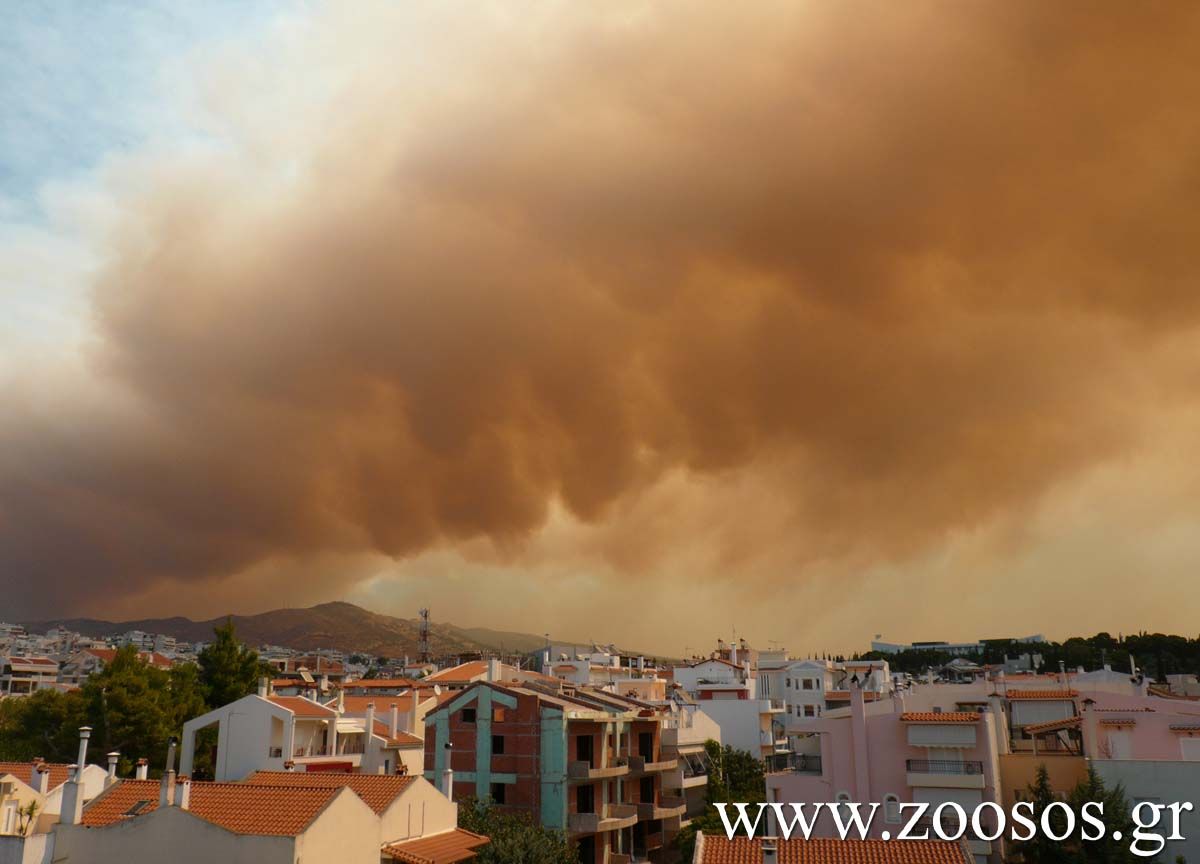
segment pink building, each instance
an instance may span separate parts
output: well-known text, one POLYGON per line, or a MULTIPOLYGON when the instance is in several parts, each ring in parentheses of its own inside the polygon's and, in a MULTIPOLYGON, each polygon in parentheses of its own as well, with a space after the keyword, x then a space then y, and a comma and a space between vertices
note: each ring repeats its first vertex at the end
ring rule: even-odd
MULTIPOLYGON (((955 802, 969 813, 984 801, 1000 802, 996 709, 985 701, 972 711, 906 711, 903 696, 867 705, 861 688, 852 688, 849 711, 832 712, 815 720, 803 721, 803 731, 809 734, 805 756, 796 758, 787 770, 770 772, 766 778, 768 802, 852 802, 881 804, 870 835, 878 838, 885 831, 895 834, 903 824, 900 803, 929 803, 931 812, 943 802, 955 802)), ((977 864, 1001 861, 1002 842, 990 843, 967 834, 966 843, 977 864)), ((824 812, 818 824, 818 836, 831 836, 835 830, 831 817, 824 812)), ((953 827, 955 815, 947 812, 948 826, 953 827)))

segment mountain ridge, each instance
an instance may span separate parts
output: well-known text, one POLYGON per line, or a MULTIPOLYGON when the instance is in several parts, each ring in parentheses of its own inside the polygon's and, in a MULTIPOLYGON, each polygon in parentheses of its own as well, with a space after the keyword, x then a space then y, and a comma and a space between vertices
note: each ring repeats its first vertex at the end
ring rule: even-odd
MULTIPOLYGON (((309 607, 283 608, 250 615, 225 615, 199 621, 181 616, 117 621, 89 618, 58 618, 21 623, 30 632, 43 632, 58 625, 96 639, 135 630, 167 635, 186 642, 210 641, 214 627, 231 618, 240 639, 250 645, 275 645, 302 650, 334 648, 350 653, 364 653, 392 658, 417 655, 419 621, 374 612, 344 601, 334 601, 309 607)), ((531 653, 545 646, 545 637, 521 632, 465 627, 433 620, 430 625, 430 648, 433 655, 479 652, 531 653)), ((569 640, 567 644, 586 645, 569 640)))

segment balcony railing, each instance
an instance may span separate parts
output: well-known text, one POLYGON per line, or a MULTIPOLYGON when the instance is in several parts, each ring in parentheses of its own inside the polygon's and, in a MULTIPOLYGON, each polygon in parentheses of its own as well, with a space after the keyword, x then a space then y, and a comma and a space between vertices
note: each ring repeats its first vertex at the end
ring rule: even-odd
POLYGON ((630 769, 626 759, 622 758, 617 760, 617 764, 612 764, 604 768, 594 767, 587 761, 573 761, 568 764, 568 777, 573 780, 599 780, 627 775, 630 769))
POLYGON ((637 805, 638 819, 647 820, 664 819, 683 815, 686 811, 686 800, 682 797, 662 795, 657 802, 642 802, 637 805))
POLYGON ((906 768, 909 773, 950 775, 983 775, 983 763, 978 761, 929 760, 907 760, 906 768))
POLYGON ((643 773, 667 771, 678 767, 678 759, 666 759, 659 761, 651 761, 647 757, 631 755, 627 757, 628 766, 633 773, 643 773))
POLYGON ((568 827, 571 834, 586 834, 623 829, 636 823, 638 819, 638 809, 636 804, 609 804, 601 808, 602 812, 586 813, 571 813, 568 817, 568 827))
POLYGON ((765 770, 769 773, 789 772, 818 775, 822 774, 822 760, 819 754, 806 754, 788 753, 786 754, 777 754, 765 757, 765 770))

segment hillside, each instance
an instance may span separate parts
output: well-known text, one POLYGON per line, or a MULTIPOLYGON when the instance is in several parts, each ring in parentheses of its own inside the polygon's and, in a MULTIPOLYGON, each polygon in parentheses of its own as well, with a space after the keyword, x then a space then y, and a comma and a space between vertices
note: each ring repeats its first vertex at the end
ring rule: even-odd
MULTIPOLYGON (((349 603, 331 602, 307 608, 279 609, 254 615, 232 615, 240 639, 252 645, 271 644, 300 649, 331 648, 391 657, 416 656, 419 624, 416 619, 405 619, 374 613, 349 603)), ((29 632, 44 632, 57 624, 95 638, 136 630, 165 634, 190 642, 210 640, 214 626, 225 621, 225 615, 211 620, 195 621, 181 617, 114 622, 92 619, 60 619, 23 623, 29 632)), ((435 655, 481 651, 531 652, 545 643, 544 637, 524 633, 497 631, 484 628, 462 628, 434 620, 431 624, 431 650, 435 655)))

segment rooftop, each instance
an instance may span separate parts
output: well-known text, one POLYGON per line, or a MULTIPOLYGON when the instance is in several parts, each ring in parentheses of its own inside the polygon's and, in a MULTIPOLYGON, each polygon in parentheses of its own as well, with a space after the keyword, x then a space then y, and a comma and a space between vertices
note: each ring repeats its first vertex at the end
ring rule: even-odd
POLYGON ((901 714, 901 721, 912 723, 957 724, 973 724, 980 720, 981 714, 972 712, 906 712, 901 714))
MULTIPOLYGON (((804 840, 798 839, 776 840, 779 864, 971 864, 971 860, 959 844, 944 841, 922 840, 895 840, 891 841, 848 839, 816 839, 804 840)), ((762 864, 762 839, 740 837, 730 840, 721 835, 704 835, 698 858, 699 864, 762 864)))
MULTIPOLYGON (((240 783, 192 782, 188 813, 237 834, 283 836, 295 836, 302 833, 339 792, 342 786, 324 788, 266 787, 240 783)), ((103 793, 84 809, 82 825, 94 828, 105 827, 152 812, 159 806, 160 785, 158 781, 123 780, 103 793)))
POLYGON ((474 857, 478 849, 489 842, 489 838, 459 828, 437 834, 385 846, 382 853, 391 856, 393 860, 412 864, 454 864, 474 857))
POLYGON ((347 786, 374 811, 379 815, 416 780, 415 776, 364 774, 329 772, 284 772, 256 771, 244 780, 243 785, 316 789, 334 789, 347 786))

